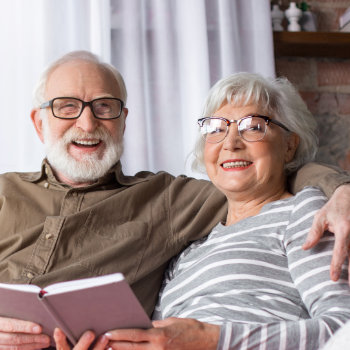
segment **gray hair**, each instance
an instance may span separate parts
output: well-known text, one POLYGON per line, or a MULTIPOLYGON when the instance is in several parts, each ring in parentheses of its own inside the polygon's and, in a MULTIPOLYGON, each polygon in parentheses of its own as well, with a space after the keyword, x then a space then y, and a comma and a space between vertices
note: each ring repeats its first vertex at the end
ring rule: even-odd
MULTIPOLYGON (((285 78, 269 79, 256 74, 243 72, 234 74, 226 78, 220 80, 211 88, 203 109, 203 117, 211 116, 224 104, 229 103, 239 106, 245 106, 250 104, 254 104, 260 107, 271 117, 281 122, 292 132, 296 133, 301 138, 293 160, 284 166, 287 174, 293 172, 306 163, 314 160, 318 146, 318 139, 316 134, 317 122, 292 84, 285 78)), ((199 132, 193 153, 194 157, 191 169, 203 172, 205 168, 204 165, 204 151, 205 141, 199 132)))
POLYGON ((102 68, 110 72, 115 78, 118 84, 121 94, 121 98, 126 105, 127 93, 125 83, 123 78, 119 71, 115 67, 110 64, 101 61, 101 59, 96 55, 88 51, 74 51, 69 53, 68 53, 63 56, 49 65, 43 72, 33 92, 33 103, 34 107, 38 107, 45 102, 45 94, 46 84, 49 77, 52 72, 61 65, 70 62, 78 60, 89 62, 93 63, 102 68))

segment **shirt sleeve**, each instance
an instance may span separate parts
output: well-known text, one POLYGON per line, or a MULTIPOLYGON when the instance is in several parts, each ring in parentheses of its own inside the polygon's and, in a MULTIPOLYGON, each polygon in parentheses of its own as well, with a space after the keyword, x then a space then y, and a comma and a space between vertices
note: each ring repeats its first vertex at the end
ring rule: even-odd
POLYGON ((328 233, 315 248, 307 251, 301 248, 312 222, 314 213, 323 205, 325 199, 322 193, 315 189, 320 195, 315 195, 310 198, 306 197, 301 198, 292 211, 285 234, 284 247, 288 262, 289 271, 294 284, 299 292, 301 301, 309 314, 311 319, 300 319, 293 321, 285 321, 263 324, 249 324, 227 323, 222 326, 218 350, 247 349, 274 349, 278 350, 315 349, 321 348, 332 334, 350 318, 350 290, 347 283, 347 271, 344 265, 341 278, 338 282, 331 282, 329 275, 329 270, 334 242, 334 236, 328 233))
POLYGON ((316 163, 308 163, 300 168, 297 172, 293 174, 288 178, 288 182, 290 191, 294 194, 300 191, 307 186, 316 186, 321 188, 329 199, 339 185, 350 184, 350 174, 343 170, 334 166, 324 164, 316 163))
POLYGON ((213 186, 211 182, 203 180, 199 180, 182 176, 178 176, 170 185, 168 189, 169 226, 170 233, 174 238, 183 243, 182 248, 185 248, 191 242, 199 239, 207 235, 218 222, 225 219, 227 214, 227 201, 225 196, 213 186))

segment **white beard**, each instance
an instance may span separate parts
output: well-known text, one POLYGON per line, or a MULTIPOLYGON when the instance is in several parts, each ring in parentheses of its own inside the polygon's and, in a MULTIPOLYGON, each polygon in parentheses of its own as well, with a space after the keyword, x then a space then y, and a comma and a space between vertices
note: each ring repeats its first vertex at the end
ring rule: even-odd
POLYGON ((61 173, 72 182, 80 183, 93 182, 105 175, 109 170, 120 158, 123 152, 123 138, 121 133, 119 142, 115 142, 108 131, 103 126, 99 126, 93 133, 86 133, 77 128, 72 127, 66 131, 62 138, 56 141, 52 141, 51 135, 47 119, 44 115, 42 119, 44 141, 46 154, 47 159, 54 170, 61 173), (105 150, 102 159, 98 159, 98 155, 93 153, 84 155, 82 159, 77 160, 68 153, 68 146, 73 140, 80 139, 90 139, 101 139, 105 144, 105 150))

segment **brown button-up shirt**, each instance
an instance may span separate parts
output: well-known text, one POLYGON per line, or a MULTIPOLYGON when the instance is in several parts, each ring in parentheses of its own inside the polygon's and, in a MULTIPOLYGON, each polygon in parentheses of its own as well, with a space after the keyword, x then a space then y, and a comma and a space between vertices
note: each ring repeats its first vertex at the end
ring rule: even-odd
POLYGON ((225 198, 216 191, 210 183, 183 177, 176 177, 164 172, 156 174, 145 172, 129 177, 122 175, 120 163, 95 184, 82 188, 73 188, 57 182, 48 163, 44 162, 40 173, 9 173, 0 176, 0 281, 10 283, 33 283, 42 287, 56 282, 101 275, 117 272, 122 272, 148 313, 152 312, 155 304, 163 273, 169 259, 180 251, 190 242, 209 232, 212 226, 225 217, 225 198))
MULTIPOLYGON (((56 282, 101 275, 117 272, 122 272, 149 315, 152 313, 165 269, 170 258, 181 251, 190 242, 208 233, 215 224, 226 217, 226 199, 209 182, 180 176, 176 177, 164 172, 157 173, 141 172, 133 176, 122 175, 120 162, 104 177, 94 184, 83 188, 73 188, 57 181, 48 163, 44 160, 41 172, 31 173, 8 173, 0 176, 0 282, 13 283, 33 283, 42 287, 56 282)), ((333 170, 327 169, 335 179, 337 175, 333 170)), ((304 172, 305 181, 309 181, 308 172, 304 172)), ((347 181, 339 175, 338 183, 347 181)), ((303 181, 296 180, 299 187, 303 187, 303 181)))

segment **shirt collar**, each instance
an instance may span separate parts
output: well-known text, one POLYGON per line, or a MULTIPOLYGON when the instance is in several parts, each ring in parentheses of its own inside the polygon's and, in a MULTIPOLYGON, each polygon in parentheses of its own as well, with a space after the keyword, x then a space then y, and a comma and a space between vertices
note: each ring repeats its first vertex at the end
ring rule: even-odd
MULTIPOLYGON (((148 180, 147 177, 141 176, 127 176, 123 174, 122 170, 122 166, 119 160, 104 176, 98 179, 98 181, 93 184, 80 188, 93 188, 117 183, 124 186, 131 186, 148 180)), ((53 185, 60 187, 69 188, 73 188, 66 184, 59 182, 56 178, 54 174, 51 166, 45 157, 41 165, 41 169, 39 172, 35 172, 19 173, 20 178, 25 181, 35 183, 45 181, 53 185)))

